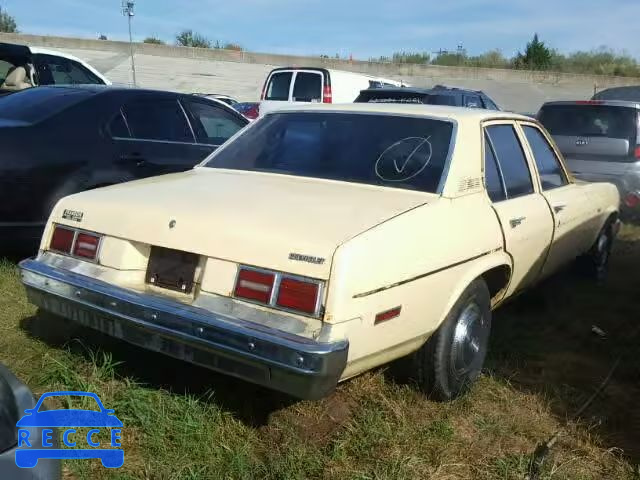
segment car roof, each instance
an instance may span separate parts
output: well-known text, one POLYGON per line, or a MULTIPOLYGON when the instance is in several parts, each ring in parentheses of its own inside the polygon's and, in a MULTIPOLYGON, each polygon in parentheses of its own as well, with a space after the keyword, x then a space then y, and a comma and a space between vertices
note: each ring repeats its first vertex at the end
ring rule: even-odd
POLYGON ((395 103, 362 103, 328 104, 304 103, 284 106, 267 113, 266 115, 283 112, 300 112, 304 111, 323 112, 366 113, 396 115, 419 116, 430 118, 436 118, 445 120, 483 121, 497 119, 508 119, 532 121, 532 118, 515 113, 493 110, 452 106, 403 104, 395 103))
POLYGON ((631 101, 617 100, 571 100, 567 101, 556 101, 548 102, 544 103, 542 107, 550 106, 563 105, 585 106, 594 105, 615 106, 619 107, 623 107, 640 108, 640 103, 631 101))

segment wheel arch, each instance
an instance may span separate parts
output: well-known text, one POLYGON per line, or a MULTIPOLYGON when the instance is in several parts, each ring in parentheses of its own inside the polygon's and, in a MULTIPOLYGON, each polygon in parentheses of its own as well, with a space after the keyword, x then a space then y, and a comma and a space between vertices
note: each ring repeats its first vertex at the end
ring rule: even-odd
POLYGON ((465 270, 456 284, 448 301, 445 312, 449 312, 455 303, 469 285, 477 279, 481 278, 487 285, 491 299, 491 307, 493 308, 499 304, 505 298, 505 294, 511 279, 512 269, 512 259, 504 250, 500 250, 484 257, 465 270))

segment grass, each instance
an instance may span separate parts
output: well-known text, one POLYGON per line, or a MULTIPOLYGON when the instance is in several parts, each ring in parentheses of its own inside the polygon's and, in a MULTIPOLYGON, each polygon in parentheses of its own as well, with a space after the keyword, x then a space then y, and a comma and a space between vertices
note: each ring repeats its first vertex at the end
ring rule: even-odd
POLYGON ((74 331, 78 339, 62 344, 52 334, 65 326, 45 321, 27 301, 14 264, 0 260, 0 358, 38 394, 53 390, 71 389, 95 391, 124 423, 122 437, 126 464, 119 470, 105 470, 98 461, 67 461, 64 474, 70 479, 368 479, 524 479, 528 471, 530 459, 537 445, 562 428, 562 434, 543 467, 540 479, 640 479, 640 405, 640 362, 637 358, 640 303, 637 286, 640 269, 640 228, 625 227, 614 251, 609 282, 600 288, 570 273, 562 273, 495 312, 491 349, 485 373, 469 394, 449 404, 432 403, 411 386, 394 381, 386 368, 373 371, 339 386, 335 394, 319 402, 303 402, 143 350, 87 330, 74 331), (618 356, 623 359, 610 384, 580 419, 570 420, 581 403, 593 393, 618 356), (604 338, 590 332, 594 324, 607 333, 604 338))

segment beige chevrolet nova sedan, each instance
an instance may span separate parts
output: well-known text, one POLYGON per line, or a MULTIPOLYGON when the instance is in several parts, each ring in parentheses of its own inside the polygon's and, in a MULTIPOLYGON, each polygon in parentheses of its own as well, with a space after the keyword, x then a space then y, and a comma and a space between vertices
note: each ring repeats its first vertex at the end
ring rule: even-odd
POLYGON ((407 355, 418 385, 435 399, 448 400, 460 395, 480 373, 488 345, 492 308, 576 258, 596 277, 602 279, 618 224, 619 195, 613 184, 579 184, 570 177, 551 138, 535 120, 514 114, 471 109, 401 105, 352 104, 335 106, 307 105, 270 113, 244 130, 192 171, 113 186, 66 197, 53 209, 37 258, 21 262, 22 278, 31 301, 45 314, 58 316, 101 331, 134 344, 304 398, 317 398, 330 394, 338 382, 407 355))

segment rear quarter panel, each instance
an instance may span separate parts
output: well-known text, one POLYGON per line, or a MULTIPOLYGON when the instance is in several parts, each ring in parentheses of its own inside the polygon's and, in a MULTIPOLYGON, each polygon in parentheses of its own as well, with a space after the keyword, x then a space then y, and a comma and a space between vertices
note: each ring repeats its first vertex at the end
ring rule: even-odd
POLYGON ((349 338, 349 365, 344 373, 346 377, 411 352, 419 347, 441 323, 449 310, 465 288, 477 277, 494 266, 510 264, 510 259, 504 251, 501 227, 485 195, 481 193, 450 200, 443 198, 400 215, 348 241, 338 249, 334 258, 328 291, 325 321, 331 325, 335 336, 349 338), (384 323, 374 324, 376 314, 398 306, 402 308, 400 316, 384 323))

